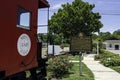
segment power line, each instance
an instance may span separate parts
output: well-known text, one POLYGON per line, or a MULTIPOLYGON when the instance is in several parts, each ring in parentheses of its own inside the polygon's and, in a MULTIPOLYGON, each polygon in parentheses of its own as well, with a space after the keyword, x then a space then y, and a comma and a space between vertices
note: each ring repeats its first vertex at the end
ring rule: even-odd
MULTIPOLYGON (((97 12, 101 14, 102 15, 117 15, 115 16, 120 15, 120 10, 95 10, 92 12, 97 12)), ((58 11, 57 9, 50 9, 49 12, 54 13, 58 11)), ((42 11, 49 11, 47 10, 39 10, 42 11)))
MULTIPOLYGON (((116 10, 111 9, 110 11, 110 9, 106 10, 102 9, 93 9, 93 11, 104 12, 114 12, 118 13, 116 12, 120 13, 120 9, 116 10)), ((57 9, 51 9, 50 7, 49 11, 50 11, 59 10, 57 9)), ((44 9, 40 9, 40 11, 47 11, 49 10, 44 9)))
POLYGON ((99 13, 102 15, 116 15, 116 16, 120 15, 120 13, 99 13))

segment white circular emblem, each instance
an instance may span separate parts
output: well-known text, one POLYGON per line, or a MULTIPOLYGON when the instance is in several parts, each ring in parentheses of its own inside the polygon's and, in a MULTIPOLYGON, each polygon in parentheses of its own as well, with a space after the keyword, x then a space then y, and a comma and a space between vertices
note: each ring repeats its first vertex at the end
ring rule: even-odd
POLYGON ((29 52, 31 47, 31 42, 30 37, 26 34, 21 34, 19 38, 18 39, 17 45, 17 49, 19 53, 21 56, 25 56, 28 55, 29 52))

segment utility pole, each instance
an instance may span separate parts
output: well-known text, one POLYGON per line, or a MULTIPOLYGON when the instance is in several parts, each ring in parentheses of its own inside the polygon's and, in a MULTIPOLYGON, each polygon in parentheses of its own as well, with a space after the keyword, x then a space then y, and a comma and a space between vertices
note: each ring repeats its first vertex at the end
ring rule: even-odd
POLYGON ((99 55, 99 40, 97 43, 97 55, 99 55))

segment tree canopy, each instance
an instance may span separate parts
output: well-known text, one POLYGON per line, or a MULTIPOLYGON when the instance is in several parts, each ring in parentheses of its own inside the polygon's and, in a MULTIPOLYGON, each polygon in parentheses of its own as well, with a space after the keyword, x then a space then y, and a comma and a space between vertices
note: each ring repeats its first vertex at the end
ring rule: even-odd
POLYGON ((114 30, 113 34, 118 35, 120 35, 120 29, 119 29, 115 31, 114 30))
POLYGON ((98 39, 102 41, 109 40, 120 40, 120 29, 117 30, 112 33, 108 32, 100 32, 99 35, 93 34, 92 35, 93 40, 98 40, 98 39))
POLYGON ((68 4, 63 4, 61 9, 59 9, 57 13, 54 13, 54 14, 49 21, 49 32, 57 34, 61 34, 65 37, 66 37, 70 38, 68 37, 73 36, 81 32, 85 34, 86 35, 91 35, 93 31, 94 32, 98 32, 101 27, 103 26, 99 19, 101 18, 100 14, 99 13, 95 13, 92 11, 95 6, 96 5, 92 5, 87 2, 83 2, 82 0, 75 0, 71 3, 73 4, 66 3, 68 4))
POLYGON ((101 32, 100 31, 99 36, 103 41, 110 39, 112 36, 113 35, 109 32, 101 32))

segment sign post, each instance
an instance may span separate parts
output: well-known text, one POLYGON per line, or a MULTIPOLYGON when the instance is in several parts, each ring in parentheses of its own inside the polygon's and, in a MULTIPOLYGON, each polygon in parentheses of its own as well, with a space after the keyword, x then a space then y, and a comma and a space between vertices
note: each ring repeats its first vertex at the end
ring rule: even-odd
POLYGON ((82 52, 79 52, 79 64, 80 76, 82 76, 82 52))
POLYGON ((73 51, 78 51, 79 52, 79 56, 80 60, 79 58, 79 64, 80 76, 82 76, 82 57, 83 51, 92 51, 92 41, 91 37, 84 36, 81 32, 77 37, 72 37, 71 39, 71 43, 70 50, 73 51))

